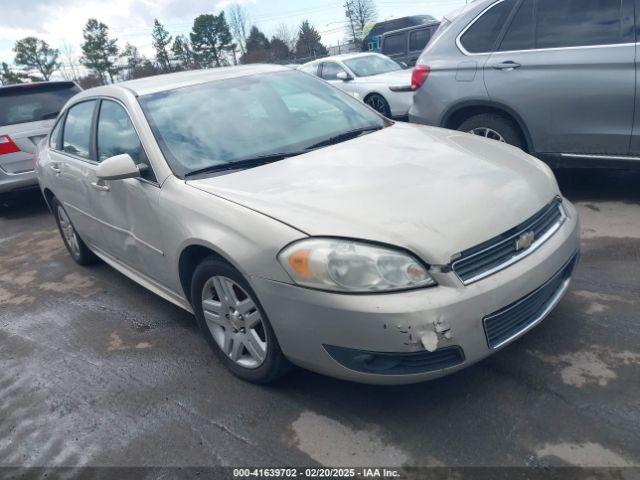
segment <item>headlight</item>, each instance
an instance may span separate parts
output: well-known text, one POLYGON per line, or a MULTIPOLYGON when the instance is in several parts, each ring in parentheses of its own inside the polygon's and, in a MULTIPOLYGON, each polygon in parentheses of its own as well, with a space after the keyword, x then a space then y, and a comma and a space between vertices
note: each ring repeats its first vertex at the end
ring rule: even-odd
POLYGON ((392 291, 433 286, 437 284, 428 273, 426 268, 414 257, 402 251, 373 245, 364 242, 341 239, 319 238, 299 241, 283 249, 278 256, 280 262, 296 284, 317 289, 356 293, 392 291))

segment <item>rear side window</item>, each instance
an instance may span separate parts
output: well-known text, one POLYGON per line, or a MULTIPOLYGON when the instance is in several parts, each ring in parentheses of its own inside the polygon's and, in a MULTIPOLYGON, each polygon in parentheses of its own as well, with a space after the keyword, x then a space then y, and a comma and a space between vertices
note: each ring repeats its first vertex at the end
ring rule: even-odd
POLYGON ((387 55, 393 55, 402 54, 406 53, 407 34, 405 33, 390 35, 384 38, 383 51, 387 55))
POLYGON ((74 83, 65 83, 37 84, 31 84, 9 87, 0 89, 0 126, 10 125, 55 119, 66 102, 81 90, 74 83))
POLYGON ((514 17, 504 37, 499 49, 501 51, 527 50, 535 48, 535 41, 534 0, 525 0, 521 5, 514 17))
POLYGON ((514 3, 510 0, 506 0, 495 4, 473 23, 460 38, 460 42, 466 51, 472 53, 488 53, 494 50, 499 35, 512 9, 514 3))
POLYGON ((93 113, 96 101, 86 101, 73 106, 69 110, 66 118, 63 135, 63 151, 70 154, 84 158, 90 159, 91 129, 93 113))
POLYGON ((623 42, 622 0, 538 0, 536 17, 536 48, 550 48, 580 46, 614 44, 623 42))
POLYGON ((429 28, 428 29, 420 30, 414 31, 410 33, 409 42, 409 51, 421 51, 425 48, 431 37, 429 28))

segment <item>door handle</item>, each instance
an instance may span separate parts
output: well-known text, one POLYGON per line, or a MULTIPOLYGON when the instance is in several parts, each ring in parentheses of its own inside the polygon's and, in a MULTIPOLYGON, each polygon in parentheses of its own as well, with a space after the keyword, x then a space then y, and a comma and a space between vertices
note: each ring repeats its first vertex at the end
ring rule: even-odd
POLYGON ((57 174, 61 173, 61 170, 58 164, 50 164, 49 167, 51 170, 57 174))
POLYGON ((522 65, 516 62, 510 61, 506 61, 496 64, 494 64, 493 67, 494 69, 499 70, 512 71, 516 69, 521 67, 522 65))
POLYGON ((92 182, 91 185, 93 188, 99 191, 107 192, 110 191, 110 187, 107 185, 96 182, 92 182))

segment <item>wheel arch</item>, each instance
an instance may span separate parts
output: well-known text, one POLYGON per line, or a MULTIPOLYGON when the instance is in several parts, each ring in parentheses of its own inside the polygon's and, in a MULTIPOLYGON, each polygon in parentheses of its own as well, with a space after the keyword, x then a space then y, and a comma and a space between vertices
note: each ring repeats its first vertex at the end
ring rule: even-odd
POLYGON ((442 117, 440 126, 444 128, 455 129, 465 120, 471 116, 485 113, 491 113, 503 115, 512 120, 518 129, 526 146, 526 150, 530 153, 534 151, 534 145, 529 131, 526 124, 518 113, 510 107, 500 103, 483 100, 471 100, 456 104, 449 108, 442 117))
POLYGON ((55 196, 51 190, 49 188, 45 187, 42 192, 45 199, 46 204, 50 211, 51 212, 53 212, 53 200, 55 196))

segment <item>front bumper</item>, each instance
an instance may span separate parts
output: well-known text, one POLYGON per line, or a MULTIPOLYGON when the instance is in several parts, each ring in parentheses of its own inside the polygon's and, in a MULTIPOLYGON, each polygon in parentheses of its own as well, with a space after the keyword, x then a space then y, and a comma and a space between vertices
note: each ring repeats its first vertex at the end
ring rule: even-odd
MULTIPOLYGON (((486 357, 518 338, 532 328, 534 323, 496 348, 489 347, 482 320, 526 297, 544 285, 566 266, 579 250, 579 223, 577 213, 571 204, 565 200, 566 221, 554 236, 521 261, 487 278, 465 287, 453 273, 432 273, 440 285, 433 288, 396 293, 368 295, 348 295, 317 291, 259 278, 252 278, 252 284, 271 322, 283 352, 293 363, 316 372, 343 379, 365 383, 392 384, 412 383, 435 378, 457 371, 486 357), (395 374, 366 373, 345 366, 327 352, 333 347, 371 352, 408 353, 426 352, 421 339, 436 334, 438 351, 457 346, 463 350, 462 360, 453 366, 421 373, 395 374)), ((545 315, 559 302, 567 286, 555 296, 545 315)))
POLYGON ((23 172, 25 173, 11 174, 7 173, 0 168, 0 194, 10 193, 10 192, 29 189, 33 188, 37 188, 38 184, 37 176, 35 171, 23 172))

